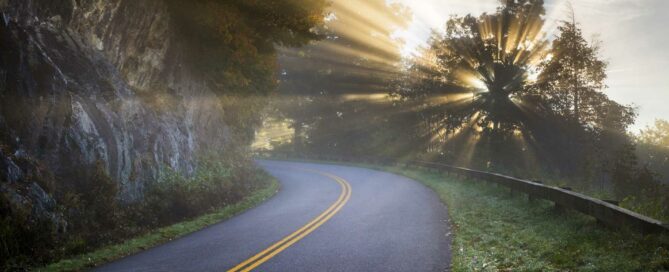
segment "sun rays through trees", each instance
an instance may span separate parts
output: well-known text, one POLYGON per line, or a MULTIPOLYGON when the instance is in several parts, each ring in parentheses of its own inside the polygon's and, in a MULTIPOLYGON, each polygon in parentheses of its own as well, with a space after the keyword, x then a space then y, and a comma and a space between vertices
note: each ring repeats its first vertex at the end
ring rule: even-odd
POLYGON ((408 68, 407 74, 396 94, 402 97, 411 98, 420 97, 430 99, 436 94, 469 97, 470 99, 454 101, 460 105, 449 103, 435 105, 444 116, 443 120, 450 131, 471 123, 483 129, 512 130, 520 127, 523 123, 522 105, 536 79, 538 64, 549 55, 547 49, 549 43, 541 30, 544 22, 542 16, 545 12, 542 3, 538 1, 511 3, 499 8, 497 12, 476 17, 469 15, 461 17, 452 17, 447 23, 444 31, 433 34, 428 47, 408 68))
POLYGON ((439 15, 447 22, 434 30, 426 45, 409 57, 402 53, 403 42, 392 35, 423 14, 413 14, 395 2, 342 0, 333 2, 322 30, 326 38, 300 49, 280 49, 280 91, 283 95, 276 100, 277 114, 289 120, 292 139, 278 148, 297 152, 360 155, 373 154, 398 158, 420 158, 532 178, 540 178, 618 199, 630 194, 636 179, 647 176, 635 158, 635 144, 627 131, 636 119, 636 109, 610 99, 606 93, 607 63, 600 53, 600 42, 585 37, 573 10, 568 7, 562 21, 547 15, 547 5, 541 0, 501 0, 499 7, 490 12, 466 15, 439 15))
MULTIPOLYGON (((563 162, 560 156, 569 157, 560 146, 575 146, 576 151, 596 144, 586 141, 603 134, 625 134, 628 126, 634 122, 635 110, 610 100, 603 92, 606 64, 599 56, 597 44, 588 44, 574 19, 561 22, 554 37, 548 35, 545 29, 545 8, 542 0, 505 1, 495 12, 478 15, 452 16, 445 25, 445 29, 434 32, 428 46, 409 62, 404 75, 397 83, 393 95, 404 101, 425 101, 420 111, 430 124, 427 132, 436 135, 428 139, 433 142, 438 141, 436 150, 452 152, 461 159, 473 156, 476 147, 489 146, 482 158, 486 166, 510 159, 508 150, 501 152, 498 146, 513 142, 519 149, 511 154, 521 154, 533 161, 537 154, 563 162), (457 141, 453 147, 448 141, 457 141), (566 137, 555 137, 559 133, 566 137)), ((560 167, 563 171, 574 170, 569 167, 560 167)))

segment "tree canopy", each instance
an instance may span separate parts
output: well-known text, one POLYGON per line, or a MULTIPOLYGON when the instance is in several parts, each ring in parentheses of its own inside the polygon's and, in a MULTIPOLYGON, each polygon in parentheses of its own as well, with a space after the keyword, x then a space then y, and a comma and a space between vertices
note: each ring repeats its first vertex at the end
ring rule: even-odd
POLYGON ((669 121, 660 119, 655 121, 654 126, 648 126, 644 129, 640 133, 638 138, 641 142, 669 149, 669 121))
POLYGON ((324 10, 327 5, 326 0, 199 0, 189 1, 167 0, 175 23, 188 46, 193 66, 203 73, 208 81, 216 90, 229 93, 265 94, 276 88, 276 53, 275 46, 301 46, 322 37, 316 30, 324 21, 324 10))
POLYGON ((454 129, 470 121, 483 128, 492 127, 499 128, 504 125, 510 128, 519 125, 522 120, 520 104, 524 103, 532 82, 530 75, 535 64, 545 56, 548 43, 540 31, 543 25, 542 16, 545 12, 542 1, 510 1, 492 14, 483 14, 478 17, 469 15, 461 17, 454 16, 447 22, 444 32, 435 32, 431 38, 429 48, 425 50, 422 56, 411 63, 407 77, 402 79, 402 85, 395 94, 407 98, 433 99, 440 96, 451 97, 444 103, 434 105, 433 112, 450 116, 443 119, 449 129, 454 129))
POLYGON ((445 129, 455 130, 469 123, 482 128, 511 131, 515 129, 531 130, 531 126, 542 125, 536 120, 570 120, 594 127, 610 129, 623 133, 634 120, 635 114, 633 109, 610 100, 602 91, 605 87, 606 63, 599 58, 597 46, 588 44, 574 20, 562 22, 558 28, 559 34, 551 41, 543 31, 545 9, 541 0, 506 1, 495 13, 472 16, 453 17, 447 22, 444 32, 435 32, 424 54, 413 61, 395 94, 405 99, 428 99, 447 98, 444 103, 432 103, 433 107, 425 110, 442 117, 445 129))
POLYGON ((282 48, 279 53, 280 73, 280 93, 284 95, 281 102, 275 104, 283 115, 292 121, 295 134, 293 142, 298 149, 306 142, 329 149, 349 149, 354 145, 363 145, 370 142, 363 139, 370 130, 363 130, 359 128, 369 128, 373 121, 366 118, 368 116, 378 116, 383 110, 368 104, 356 103, 347 97, 365 97, 384 96, 387 92, 387 82, 400 75, 401 43, 392 36, 395 31, 407 26, 411 17, 404 6, 382 0, 339 0, 332 2, 331 7, 326 10, 328 15, 324 25, 319 32, 325 35, 324 39, 300 48, 282 48))

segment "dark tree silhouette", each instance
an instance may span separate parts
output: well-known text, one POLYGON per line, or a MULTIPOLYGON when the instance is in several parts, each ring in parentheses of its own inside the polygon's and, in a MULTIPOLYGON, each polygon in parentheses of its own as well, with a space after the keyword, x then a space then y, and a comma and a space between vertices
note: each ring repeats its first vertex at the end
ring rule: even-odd
POLYGON ((494 13, 478 16, 453 17, 447 22, 445 32, 434 34, 429 47, 420 58, 413 61, 395 94, 404 99, 438 100, 439 96, 448 98, 442 103, 432 103, 424 112, 439 116, 443 127, 452 132, 466 125, 473 125, 486 130, 504 131, 521 130, 530 131, 542 126, 559 126, 546 121, 551 120, 561 122, 572 120, 576 123, 575 129, 585 126, 623 133, 635 119, 634 109, 619 104, 611 100, 603 93, 606 65, 598 56, 598 46, 588 44, 574 19, 562 22, 558 30, 560 34, 551 43, 542 31, 544 10, 543 1, 527 0, 508 1, 494 13))
POLYGON ((471 96, 466 103, 455 106, 451 103, 435 104, 438 112, 445 113, 444 122, 449 122, 448 129, 458 128, 471 121, 482 128, 505 129, 514 129, 522 124, 522 112, 520 108, 533 82, 531 75, 535 66, 545 54, 548 43, 541 33, 543 22, 542 16, 545 12, 542 0, 524 0, 522 1, 509 1, 492 14, 484 14, 477 18, 470 15, 462 17, 453 17, 447 22, 444 34, 435 33, 430 42, 430 47, 422 58, 414 62, 409 69, 409 78, 403 79, 404 83, 408 82, 395 93, 401 97, 416 98, 432 98, 436 95, 452 95, 459 98, 471 96))
POLYGON ((564 116, 572 115, 576 122, 596 122, 593 118, 597 113, 596 108, 598 100, 605 97, 598 96, 598 92, 605 88, 606 70, 607 64, 598 58, 598 45, 589 45, 578 26, 572 9, 570 21, 563 21, 558 28, 560 34, 552 43, 552 57, 543 63, 540 78, 541 87, 544 91, 549 92, 554 101, 552 101, 553 110, 564 116))

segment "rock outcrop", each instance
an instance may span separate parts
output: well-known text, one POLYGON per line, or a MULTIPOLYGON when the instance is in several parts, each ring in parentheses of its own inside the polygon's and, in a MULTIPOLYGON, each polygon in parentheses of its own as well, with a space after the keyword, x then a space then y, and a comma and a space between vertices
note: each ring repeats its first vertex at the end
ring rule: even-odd
POLYGON ((41 209, 37 214, 55 210, 45 185, 23 178, 31 167, 21 168, 13 162, 18 158, 25 157, 35 161, 56 177, 56 182, 62 182, 68 171, 102 162, 110 176, 120 184, 122 200, 132 200, 138 198, 146 181, 154 179, 162 167, 168 166, 188 174, 196 167, 196 158, 201 150, 224 151, 231 140, 229 128, 223 120, 224 111, 214 94, 184 62, 185 49, 172 28, 167 7, 161 0, 59 0, 0 0, 0 143, 3 151, 0 155, 0 192, 19 202, 28 202, 41 209), (19 187, 32 189, 18 191, 19 187))

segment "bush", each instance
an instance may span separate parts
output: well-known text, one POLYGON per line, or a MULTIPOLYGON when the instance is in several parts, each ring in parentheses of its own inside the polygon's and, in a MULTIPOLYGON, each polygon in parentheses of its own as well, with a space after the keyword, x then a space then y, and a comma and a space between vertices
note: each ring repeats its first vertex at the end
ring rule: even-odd
POLYGON ((65 215, 69 225, 66 241, 65 254, 77 253, 114 240, 113 232, 122 222, 119 217, 120 205, 118 198, 118 184, 108 174, 102 162, 98 162, 93 165, 75 170, 61 177, 60 186, 57 191, 58 199, 65 211, 65 215), (81 244, 81 240, 88 241, 81 244))
POLYGON ((149 232, 153 229, 196 217, 231 204, 237 203, 254 191, 263 187, 265 179, 260 170, 254 167, 251 161, 231 151, 228 156, 222 157, 207 156, 201 159, 195 172, 187 176, 168 168, 161 172, 159 179, 148 184, 145 190, 143 200, 131 203, 122 203, 118 198, 119 188, 118 183, 109 176, 103 164, 99 162, 58 176, 54 190, 57 203, 67 222, 67 232, 58 232, 57 226, 50 222, 36 222, 30 216, 30 210, 20 211, 12 210, 5 195, 0 194, 0 270, 23 270, 33 265, 38 265, 62 258, 89 251, 95 248, 120 241, 149 232))
POLYGON ((669 185, 663 184, 657 184, 651 187, 649 186, 636 196, 635 195, 624 198, 620 205, 623 207, 665 222, 669 222, 669 185))
POLYGON ((19 271, 27 263, 40 262, 48 260, 53 257, 50 251, 56 244, 56 228, 49 222, 40 221, 32 223, 28 211, 14 210, 10 209, 9 203, 3 194, 0 194, 0 268, 9 271, 19 271))
POLYGON ((157 182, 150 185, 145 194, 144 210, 154 215, 151 225, 164 225, 191 218, 220 207, 240 201, 243 197, 259 187, 256 169, 248 165, 231 165, 223 161, 207 161, 201 162, 193 176, 187 177, 171 169, 165 170, 157 182))

